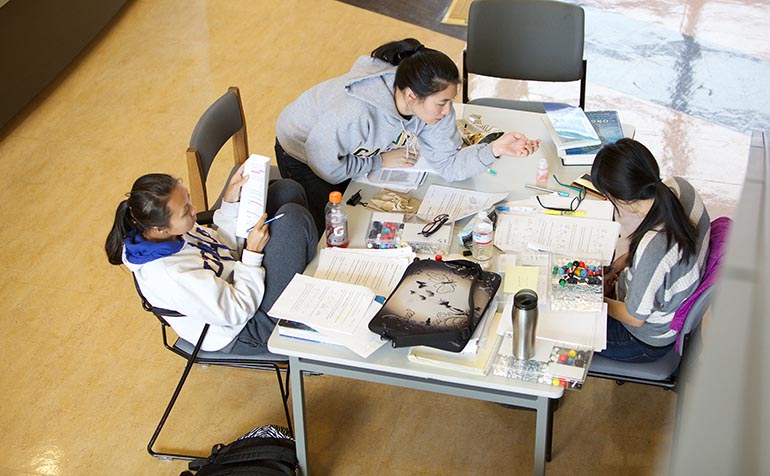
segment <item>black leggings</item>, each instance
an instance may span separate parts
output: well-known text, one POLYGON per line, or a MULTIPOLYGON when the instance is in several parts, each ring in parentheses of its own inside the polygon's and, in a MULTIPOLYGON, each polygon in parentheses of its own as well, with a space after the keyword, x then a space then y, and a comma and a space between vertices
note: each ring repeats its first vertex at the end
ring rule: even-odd
POLYGON ((316 175, 308 165, 287 154, 276 138, 275 148, 276 160, 282 177, 291 179, 301 184, 305 191, 308 201, 308 209, 313 217, 318 235, 321 236, 325 228, 325 208, 331 191, 340 191, 343 195, 350 181, 350 179, 344 181, 338 184, 331 184, 325 181, 316 175))

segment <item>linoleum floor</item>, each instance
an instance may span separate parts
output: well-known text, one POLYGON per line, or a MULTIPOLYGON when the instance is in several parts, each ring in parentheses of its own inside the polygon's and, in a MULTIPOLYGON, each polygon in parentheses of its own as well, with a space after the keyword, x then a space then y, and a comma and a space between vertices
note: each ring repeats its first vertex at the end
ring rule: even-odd
MULTIPOLYGON (((0 413, 0 475, 71 476, 114 474, 176 475, 186 467, 183 463, 154 460, 144 448, 182 370, 182 361, 162 348, 155 319, 142 311, 127 271, 107 264, 102 247, 117 205, 138 175, 159 170, 186 178, 184 151, 198 115, 231 85, 240 86, 246 111, 251 151, 272 156, 275 120, 282 107, 308 87, 347 70, 356 57, 389 40, 412 36, 460 61, 464 41, 341 2, 296 0, 270 1, 134 0, 129 3, 95 40, 37 99, 0 131, 2 230, 0 305, 4 324, 0 339, 2 406, 0 413)), ((588 84, 588 109, 616 108, 657 156, 665 174, 690 178, 704 197, 712 216, 732 214, 742 188, 750 130, 718 116, 748 110, 767 98, 744 86, 768 81, 740 68, 766 64, 770 53, 763 28, 769 16, 761 1, 587 1, 593 15, 617 19, 655 39, 647 49, 624 46, 625 35, 614 35, 608 47, 624 54, 588 84), (645 77, 667 77, 661 89, 695 94, 697 109, 657 99, 661 94, 633 86, 650 49, 666 52, 683 41, 689 46, 678 63, 661 63, 645 77), (721 51, 717 74, 730 71, 738 81, 711 84, 708 70, 676 75, 690 51, 693 66, 710 50, 721 51), (729 105, 716 101, 724 96, 741 99, 729 105), (718 107, 709 115, 709 96, 718 107)), ((319 376, 307 379, 310 458, 315 475, 479 475, 530 474, 532 466, 534 413, 476 401, 319 376)), ((659 389, 592 379, 582 392, 569 392, 554 419, 553 461, 546 468, 551 475, 661 475, 669 459, 676 395, 659 389)), ((272 374, 217 368, 195 368, 160 444, 163 448, 208 450, 215 442, 230 441, 254 426, 284 421, 272 374)), ((518 86, 478 80, 474 88, 530 93, 518 86)))

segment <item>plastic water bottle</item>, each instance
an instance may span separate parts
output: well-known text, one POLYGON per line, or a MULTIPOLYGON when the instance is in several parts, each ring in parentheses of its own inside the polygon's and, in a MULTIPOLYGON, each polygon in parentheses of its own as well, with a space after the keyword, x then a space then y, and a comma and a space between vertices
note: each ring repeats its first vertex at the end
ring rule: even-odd
POLYGON ((541 157, 538 162, 537 167, 537 171, 536 182, 546 182, 548 179, 548 163, 546 157, 541 157))
POLYGON ((329 196, 329 201, 325 208, 326 238, 327 247, 337 247, 346 248, 349 243, 347 226, 348 224, 348 215, 345 206, 342 202, 342 194, 338 191, 332 191, 329 196))
POLYGON ((474 259, 480 262, 485 262, 491 259, 493 252, 494 230, 493 224, 486 212, 482 211, 477 213, 474 222, 472 234, 472 254, 474 259))

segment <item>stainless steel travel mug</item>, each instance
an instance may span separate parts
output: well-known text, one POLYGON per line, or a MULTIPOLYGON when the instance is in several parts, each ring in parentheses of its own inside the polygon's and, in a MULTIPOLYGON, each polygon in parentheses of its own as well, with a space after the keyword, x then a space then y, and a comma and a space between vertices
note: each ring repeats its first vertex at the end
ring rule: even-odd
POLYGON ((538 297, 536 292, 530 289, 522 289, 514 295, 514 304, 512 313, 513 335, 513 356, 518 359, 528 360, 534 355, 537 322, 538 318, 538 308, 537 310, 538 297))

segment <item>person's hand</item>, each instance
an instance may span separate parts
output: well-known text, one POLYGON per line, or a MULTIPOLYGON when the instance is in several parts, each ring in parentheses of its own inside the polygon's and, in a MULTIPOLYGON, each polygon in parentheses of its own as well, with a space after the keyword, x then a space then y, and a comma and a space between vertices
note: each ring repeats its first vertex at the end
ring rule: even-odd
POLYGON ((523 157, 530 155, 539 149, 541 140, 532 140, 527 138, 524 134, 517 132, 508 132, 491 143, 493 154, 497 157, 504 155, 523 157))
POLYGON ((610 298, 615 298, 615 287, 618 280, 618 272, 611 267, 605 267, 603 275, 603 288, 604 296, 610 298))
POLYGON ((246 239, 246 249, 253 252, 262 253, 270 238, 269 230, 269 226, 264 223, 268 215, 265 212, 260 218, 249 233, 246 239))
POLYGON ((409 168, 415 165, 418 159, 418 155, 415 149, 411 147, 404 147, 385 152, 381 154, 383 168, 409 168))
POLYGON ((245 165, 243 163, 233 175, 223 195, 223 201, 225 202, 232 203, 239 202, 241 187, 249 180, 249 175, 244 176, 243 172, 245 165))

